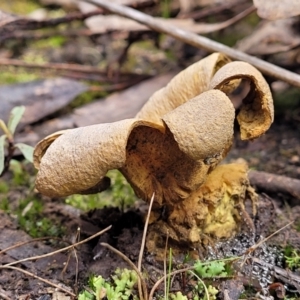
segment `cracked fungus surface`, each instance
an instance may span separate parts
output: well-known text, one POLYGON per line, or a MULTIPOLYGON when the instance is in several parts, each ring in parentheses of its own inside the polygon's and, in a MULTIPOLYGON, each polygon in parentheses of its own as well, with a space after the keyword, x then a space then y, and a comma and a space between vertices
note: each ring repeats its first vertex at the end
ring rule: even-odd
POLYGON ((131 185, 138 196, 148 203, 155 192, 154 205, 148 239, 148 249, 155 252, 164 242, 166 235, 180 249, 185 245, 193 247, 208 240, 232 237, 239 229, 246 199, 250 199, 255 207, 255 195, 249 184, 246 165, 218 165, 227 154, 232 145, 235 110, 228 96, 239 84, 243 80, 249 81, 250 89, 237 114, 242 139, 254 139, 262 135, 270 126, 273 120, 273 102, 269 87, 260 72, 245 62, 232 62, 221 53, 214 53, 189 67, 174 77, 166 87, 156 92, 134 118, 107 124, 101 124, 57 132, 45 138, 35 147, 34 162, 38 172, 35 187, 42 193, 52 197, 65 196, 77 193, 101 192, 109 186, 109 181, 105 175, 110 169, 119 169, 131 185))

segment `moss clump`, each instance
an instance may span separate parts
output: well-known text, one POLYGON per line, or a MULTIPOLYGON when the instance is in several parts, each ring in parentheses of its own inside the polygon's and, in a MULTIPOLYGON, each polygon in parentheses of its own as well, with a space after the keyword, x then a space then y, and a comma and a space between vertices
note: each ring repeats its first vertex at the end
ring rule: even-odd
POLYGON ((1 10, 8 12, 22 15, 27 14, 28 14, 41 7, 38 0, 25 0, 27 1, 21 0, 14 0, 12 1, 1 1, 1 10))
POLYGON ((84 211, 88 211, 97 208, 102 208, 106 206, 126 207, 130 207, 135 201, 137 199, 134 192, 129 184, 120 172, 116 170, 113 170, 108 172, 107 176, 111 178, 111 187, 105 191, 100 194, 86 195, 73 195, 66 198, 66 203, 71 205, 84 211))

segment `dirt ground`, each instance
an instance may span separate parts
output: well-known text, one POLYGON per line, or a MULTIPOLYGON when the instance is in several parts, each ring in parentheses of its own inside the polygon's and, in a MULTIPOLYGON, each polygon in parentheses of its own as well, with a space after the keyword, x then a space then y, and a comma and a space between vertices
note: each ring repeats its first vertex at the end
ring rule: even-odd
MULTIPOLYGON (((25 164, 20 176, 28 176, 12 184, 19 172, 9 172, 0 180, 0 265, 7 265, 0 269, 0 299, 46 300, 55 299, 75 299, 79 292, 88 288, 88 277, 95 274, 109 279, 116 268, 131 268, 121 256, 102 246, 101 243, 108 243, 120 251, 135 264, 137 264, 143 235, 145 215, 149 207, 140 199, 129 209, 110 207, 83 212, 76 208, 66 204, 65 199, 51 199, 33 192, 35 173, 31 165, 25 164), (33 196, 44 205, 35 209, 38 216, 34 226, 47 226, 41 238, 24 218, 35 201, 31 199, 17 214, 16 210, 20 205, 20 199, 33 196), (110 230, 82 244, 62 252, 52 253, 71 244, 88 238, 111 225, 110 230), (58 231, 62 226, 63 233, 58 231)), ((269 192, 267 185, 265 189, 255 188, 259 197, 257 214, 253 215, 250 200, 247 206, 240 232, 229 240, 205 244, 196 249, 186 249, 173 257, 173 270, 192 266, 195 260, 219 259, 236 256, 241 257, 231 265, 234 273, 223 278, 214 278, 208 283, 220 290, 215 299, 233 300, 238 299, 292 299, 300 299, 300 260, 297 267, 288 268, 285 256, 291 256, 294 250, 300 254, 300 198, 284 192, 269 192), (263 240, 282 228, 282 230, 264 241, 263 240)), ((122 34, 111 35, 108 28, 109 34, 88 36, 82 31, 80 38, 68 31, 69 36, 65 43, 54 49, 35 44, 30 48, 25 41, 2 45, 0 56, 25 60, 39 55, 39 51, 48 58, 50 63, 68 62, 91 66, 99 63, 107 76, 103 91, 93 84, 92 98, 100 98, 132 86, 148 77, 177 71, 208 54, 203 50, 194 48, 167 38, 163 42, 160 49, 155 49, 156 35, 143 35, 142 41, 150 42, 146 45, 142 44, 129 53, 127 60, 121 55, 124 48, 122 34), (124 74, 114 64, 125 63, 124 74), (127 71, 136 71, 137 80, 127 71), (132 57, 138 58, 132 62, 132 57)), ((284 105, 286 100, 275 100, 275 120, 268 132, 255 141, 243 142, 236 133, 233 147, 224 162, 246 161, 250 169, 300 179, 300 93, 288 99, 293 105, 284 105)), ((17 137, 21 140, 27 136, 27 141, 32 144, 49 133, 70 126, 80 126, 71 118, 80 116, 78 107, 89 102, 83 96, 66 107, 66 103, 60 107, 23 126, 17 137)), ((165 274, 163 262, 145 249, 142 264, 148 290, 165 274)), ((180 291, 190 299, 196 281, 184 272, 173 277, 170 293, 180 291)), ((78 80, 84 79, 84 83, 70 87, 66 94, 75 93, 67 102, 71 102, 76 95, 88 89, 85 85, 87 81, 98 82, 103 74, 84 75, 71 71, 64 76, 78 80)), ((241 27, 234 26, 224 29, 220 35, 209 35, 220 40, 226 35, 231 38, 239 32, 249 33, 249 24, 253 21, 250 17, 241 27)), ((225 17, 234 15, 238 8, 220 10, 216 21, 222 21, 225 17)), ((112 112, 100 111, 103 116, 115 117, 124 107, 116 105, 112 112)), ((268 78, 276 99, 279 93, 273 79, 268 78)), ((164 287, 161 283, 154 298, 164 297, 164 287)), ((297 70, 297 66, 283 60, 289 69, 297 70)), ((265 56, 271 61, 278 63, 278 56, 265 56)), ((41 74, 33 72, 33 76, 44 78, 41 74)), ((46 76, 54 74, 48 69, 46 76)), ((22 159, 17 152, 17 160, 22 159)), ((138 109, 133 105, 131 111, 138 109)))
MULTIPOLYGON (((66 241, 75 241, 77 228, 81 229, 80 238, 84 239, 111 225, 112 229, 98 238, 92 240, 76 248, 76 257, 73 251, 61 253, 37 260, 20 263, 16 265, 44 279, 48 279, 67 289, 72 287, 73 291, 79 291, 86 286, 87 274, 100 274, 107 279, 116 268, 129 268, 128 264, 120 257, 99 244, 104 241, 119 250, 136 264, 141 243, 146 205, 141 202, 133 209, 123 212, 116 208, 106 208, 79 215, 77 210, 66 205, 62 201, 44 198, 45 206, 43 214, 51 219, 54 223, 66 225, 67 231, 62 241, 51 240, 32 242, 1 254, 1 263, 6 264, 24 258, 44 254, 68 245, 66 241)), ((270 256, 270 263, 284 270, 284 260, 281 251, 289 245, 296 249, 300 249, 299 217, 300 211, 299 200, 286 195, 261 193, 258 190, 259 195, 258 214, 252 219, 255 225, 255 233, 249 230, 247 225, 243 226, 241 233, 228 242, 209 246, 196 250, 200 257, 220 258, 225 256, 242 255, 255 244, 291 221, 294 223, 264 243, 250 255, 259 260, 267 259, 263 255, 270 256)), ((296 178, 300 176, 300 162, 295 158, 300 156, 300 147, 299 124, 298 120, 284 119, 290 113, 286 111, 282 118, 277 118, 268 133, 255 142, 241 143, 237 136, 234 148, 229 156, 228 161, 244 158, 248 162, 250 167, 277 174, 292 176, 296 178)), ((57 292, 38 279, 34 279, 13 269, 1 270, 0 282, 1 286, 0 296, 6 295, 12 299, 50 299, 57 292)), ((32 240, 24 231, 20 230, 15 217, 1 212, 1 250, 16 245, 21 241, 32 240)), ((254 275, 244 267, 236 267, 238 272, 234 279, 228 279, 216 280, 215 285, 222 289, 229 284, 233 286, 232 290, 241 291, 238 284, 241 280, 245 287, 251 285, 254 279, 256 292, 261 289, 262 281, 265 275, 254 275)), ((143 260, 143 270, 150 276, 147 281, 149 289, 164 273, 162 262, 157 261, 154 256, 146 251, 143 260)), ((272 282, 290 283, 290 291, 296 290, 299 283, 272 273, 272 282)), ((180 290, 187 294, 191 288, 190 284, 184 284, 180 276, 174 282, 172 290, 180 290)), ((182 267, 183 255, 175 258, 174 264, 182 267)), ((163 294, 162 286, 158 291, 163 294)), ((298 276, 296 269, 293 275, 298 276)), ((256 293, 252 292, 253 298, 256 293)))

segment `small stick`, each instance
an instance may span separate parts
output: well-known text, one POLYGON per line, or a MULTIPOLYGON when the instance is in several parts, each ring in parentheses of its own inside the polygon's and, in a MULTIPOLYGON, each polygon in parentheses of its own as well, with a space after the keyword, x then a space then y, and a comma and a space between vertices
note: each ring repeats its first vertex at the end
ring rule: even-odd
POLYGON ((165 299, 168 299, 167 294, 168 296, 167 289, 167 275, 166 277, 167 273, 167 249, 168 243, 169 233, 166 238, 166 240, 164 252, 164 259, 163 263, 164 267, 164 274, 165 278, 164 282, 165 288, 165 299))
POLYGON ((0 254, 2 254, 8 251, 22 246, 27 244, 36 242, 40 241, 53 239, 61 241, 68 243, 67 241, 63 240, 62 239, 57 237, 52 237, 50 236, 48 237, 35 238, 33 239, 28 241, 20 242, 11 246, 8 247, 0 251, 0 254))
POLYGON ((150 28, 156 31, 167 34, 181 41, 198 48, 203 48, 210 52, 220 52, 225 54, 233 59, 247 62, 253 65, 263 73, 289 83, 289 84, 300 87, 300 75, 294 73, 250 55, 224 45, 200 35, 182 29, 176 26, 173 26, 155 18, 133 9, 105 0, 83 0, 86 2, 91 3, 111 12, 134 20, 149 27, 150 28))
POLYGON ((247 250, 245 253, 246 255, 254 251, 262 244, 275 235, 292 224, 293 223, 295 222, 293 221, 290 222, 276 231, 274 232, 270 235, 260 241, 248 249, 247 250))
POLYGON ((90 74, 90 73, 102 75, 106 78, 105 72, 100 70, 96 67, 89 66, 76 64, 58 63, 45 63, 41 64, 33 63, 27 63, 20 60, 14 59, 9 59, 3 58, 1 59, 0 60, 0 66, 12 66, 29 68, 46 69, 46 70, 51 69, 63 71, 72 71, 90 74))
POLYGON ((111 225, 109 226, 103 230, 83 240, 79 242, 75 243, 71 245, 55 251, 41 255, 37 256, 29 257, 16 261, 3 265, 0 266, 0 269, 3 269, 16 264, 28 261, 35 260, 51 256, 58 253, 71 249, 73 249, 72 248, 85 243, 104 233, 110 229, 111 229, 112 226, 111 225))
POLYGON ((250 170, 248 174, 249 179, 251 183, 251 185, 255 186, 260 190, 262 190, 266 192, 279 193, 289 194, 294 197, 300 200, 300 180, 298 179, 288 177, 269 173, 266 172, 250 170))
POLYGON ((1 297, 5 300, 11 300, 11 297, 7 296, 7 295, 3 289, 1 287, 0 289, 0 297, 1 297))
POLYGON ((142 240, 141 246, 139 254, 138 263, 138 270, 141 272, 142 259, 144 251, 145 246, 145 242, 147 233, 148 226, 151 212, 153 203, 154 201, 155 194, 154 192, 151 198, 150 202, 146 219, 144 227, 143 235, 142 240))
MULTIPOLYGON (((140 251, 139 253, 138 264, 138 269, 141 274, 141 272, 142 260, 144 251, 146 238, 148 226, 153 203, 154 201, 155 194, 154 192, 151 198, 148 210, 146 221, 144 227, 143 234, 140 251)), ((147 300, 148 296, 147 289, 146 290, 146 294, 144 290, 144 299, 147 300)), ((140 284, 141 280, 139 283, 139 290, 140 288, 140 284)))
POLYGON ((48 280, 38 276, 32 273, 17 267, 11 266, 7 266, 4 268, 19 271, 27 275, 37 279, 48 284, 49 285, 55 287, 57 289, 61 290, 66 293, 73 297, 76 297, 76 295, 68 290, 48 280))

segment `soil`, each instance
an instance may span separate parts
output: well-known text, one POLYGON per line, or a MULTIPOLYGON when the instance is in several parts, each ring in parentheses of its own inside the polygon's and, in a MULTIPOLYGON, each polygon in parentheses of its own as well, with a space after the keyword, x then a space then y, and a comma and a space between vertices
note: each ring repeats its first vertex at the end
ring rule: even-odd
MULTIPOLYGON (((89 276, 93 274, 101 275, 108 279, 116 268, 131 268, 120 256, 100 244, 107 243, 119 250, 136 265, 141 247, 145 215, 149 207, 142 201, 137 201, 133 207, 124 211, 120 208, 109 207, 84 213, 66 204, 64 200, 37 196, 45 204, 39 218, 48 218, 55 225, 64 227, 64 234, 57 238, 34 239, 21 227, 17 216, 10 212, 0 210, 0 265, 12 263, 33 256, 40 256, 65 247, 77 241, 87 238, 112 225, 109 231, 72 249, 37 259, 24 261, 0 270, 0 299, 30 299, 37 300, 60 299, 73 299, 72 293, 76 294, 86 288, 89 276), (44 280, 49 280, 59 287, 52 287, 44 280), (20 268, 28 273, 21 272, 14 267, 20 268)), ((243 218, 244 222, 239 233, 229 241, 221 241, 205 244, 200 247, 173 257, 173 270, 193 265, 194 259, 220 259, 226 257, 239 256, 243 258, 232 265, 236 275, 223 278, 215 278, 210 283, 219 289, 218 299, 234 300, 240 298, 257 299, 256 292, 268 299, 263 293, 271 293, 275 299, 283 299, 284 294, 300 298, 300 268, 289 270, 284 258, 289 248, 300 252, 300 199, 289 194, 264 192, 257 190, 259 197, 257 215, 253 216, 250 200, 246 208, 247 213, 243 218), (293 223, 265 241, 263 240, 292 221, 293 223), (246 296, 240 295, 247 289, 246 296), (190 260, 185 260, 189 253, 190 260)), ((253 142, 242 142, 236 133, 234 145, 225 162, 245 160, 252 169, 300 179, 300 100, 299 105, 290 109, 276 109, 276 118, 270 130, 263 136, 253 142)), ((149 55, 145 49, 138 55, 142 63, 136 68, 145 73, 162 73, 166 69, 173 69, 174 65, 189 65, 205 53, 192 47, 183 47, 182 43, 171 41, 176 47, 176 59, 183 61, 179 63, 169 60, 163 51, 149 55)), ((148 290, 164 275, 163 263, 145 249, 142 265, 143 273, 147 274, 146 278, 148 290)), ((180 291, 189 297, 196 283, 185 273, 174 277, 169 291, 174 292, 180 291)), ((17 207, 21 197, 29 194, 28 187, 21 185, 10 187, 8 199, 11 208, 17 207)), ((62 54, 74 56, 81 54, 82 49, 95 48, 94 41, 81 37, 79 41, 71 40, 73 52, 82 41, 88 41, 87 46, 82 47, 78 46, 78 53, 69 53, 66 46, 62 54)), ((163 296, 164 288, 163 284, 158 287, 156 297, 163 296)), ((12 182, 12 175, 8 173, 2 180, 8 183, 12 182)), ((64 58, 50 57, 54 61, 64 62, 64 58)), ((88 58, 80 57, 80 62, 88 64, 88 58)), ((68 57, 67 61, 78 62, 72 57, 68 57)), ((32 174, 30 181, 35 180, 32 174)))
MULTIPOLYGON (((143 202, 139 202, 136 207, 124 212, 117 208, 105 208, 101 210, 94 210, 83 214, 59 200, 44 198, 45 206, 43 214, 49 217, 54 223, 66 225, 67 230, 63 241, 50 240, 34 242, 25 232, 20 229, 15 218, 2 212, 0 229, 1 235, 0 249, 5 249, 22 241, 31 240, 29 244, 7 251, 0 255, 1 263, 4 264, 28 257, 47 253, 67 245, 66 240, 75 242, 78 228, 80 228, 80 240, 88 237, 111 225, 113 226, 109 231, 69 252, 64 252, 44 258, 16 264, 17 266, 45 279, 49 279, 53 282, 63 286, 67 289, 72 287, 75 292, 82 290, 86 285, 88 274, 101 274, 104 278, 108 278, 116 268, 130 268, 126 262, 118 255, 103 247, 100 243, 108 243, 120 251, 136 264, 138 259, 142 237, 145 213, 147 206, 143 202)), ((280 232, 258 247, 250 256, 262 260, 265 254, 273 256, 273 265, 284 269, 284 259, 280 251, 289 245, 296 249, 300 249, 300 242, 299 223, 300 211, 299 200, 283 194, 273 195, 258 192, 259 194, 258 212, 256 216, 252 216, 250 204, 248 210, 255 227, 255 232, 250 230, 246 220, 239 234, 230 241, 222 242, 212 245, 205 245, 193 252, 194 258, 208 258, 213 259, 225 257, 244 255, 248 250, 260 241, 293 220, 296 222, 280 232)), ((257 169, 288 176, 300 178, 300 163, 295 157, 300 157, 300 140, 299 131, 300 125, 297 120, 286 120, 282 118, 277 118, 268 133, 256 141, 242 144, 237 135, 234 148, 226 160, 231 161, 242 158, 247 160, 249 166, 257 169)), ((15 270, 7 269, 1 271, 0 282, 0 298, 2 293, 14 299, 45 299, 41 295, 53 295, 56 289, 51 289, 47 284, 15 270)), ((246 268, 237 266, 238 274, 243 274, 243 280, 241 284, 241 276, 237 274, 234 281, 230 279, 216 280, 215 284, 223 293, 230 284, 235 286, 230 288, 239 295, 246 286, 255 279, 256 285, 256 290, 261 290, 262 285, 260 275, 254 276, 247 268, 254 263, 250 259, 246 268)), ((163 262, 156 260, 155 256, 145 250, 143 261, 143 271, 150 275, 147 281, 149 289, 164 274, 163 267, 163 262)), ((184 283, 183 278, 177 275, 171 290, 180 290, 187 295, 191 289, 190 283, 184 283)), ((188 265, 183 263, 183 258, 188 253, 182 253, 182 256, 174 257, 174 265, 178 268, 188 265)), ((278 276, 273 277, 273 282, 286 282, 278 276)), ((163 295, 163 285, 158 288, 159 294, 163 295)), ((297 288, 295 283, 291 283, 291 290, 297 288)), ((299 274, 295 271, 295 277, 299 274)))

